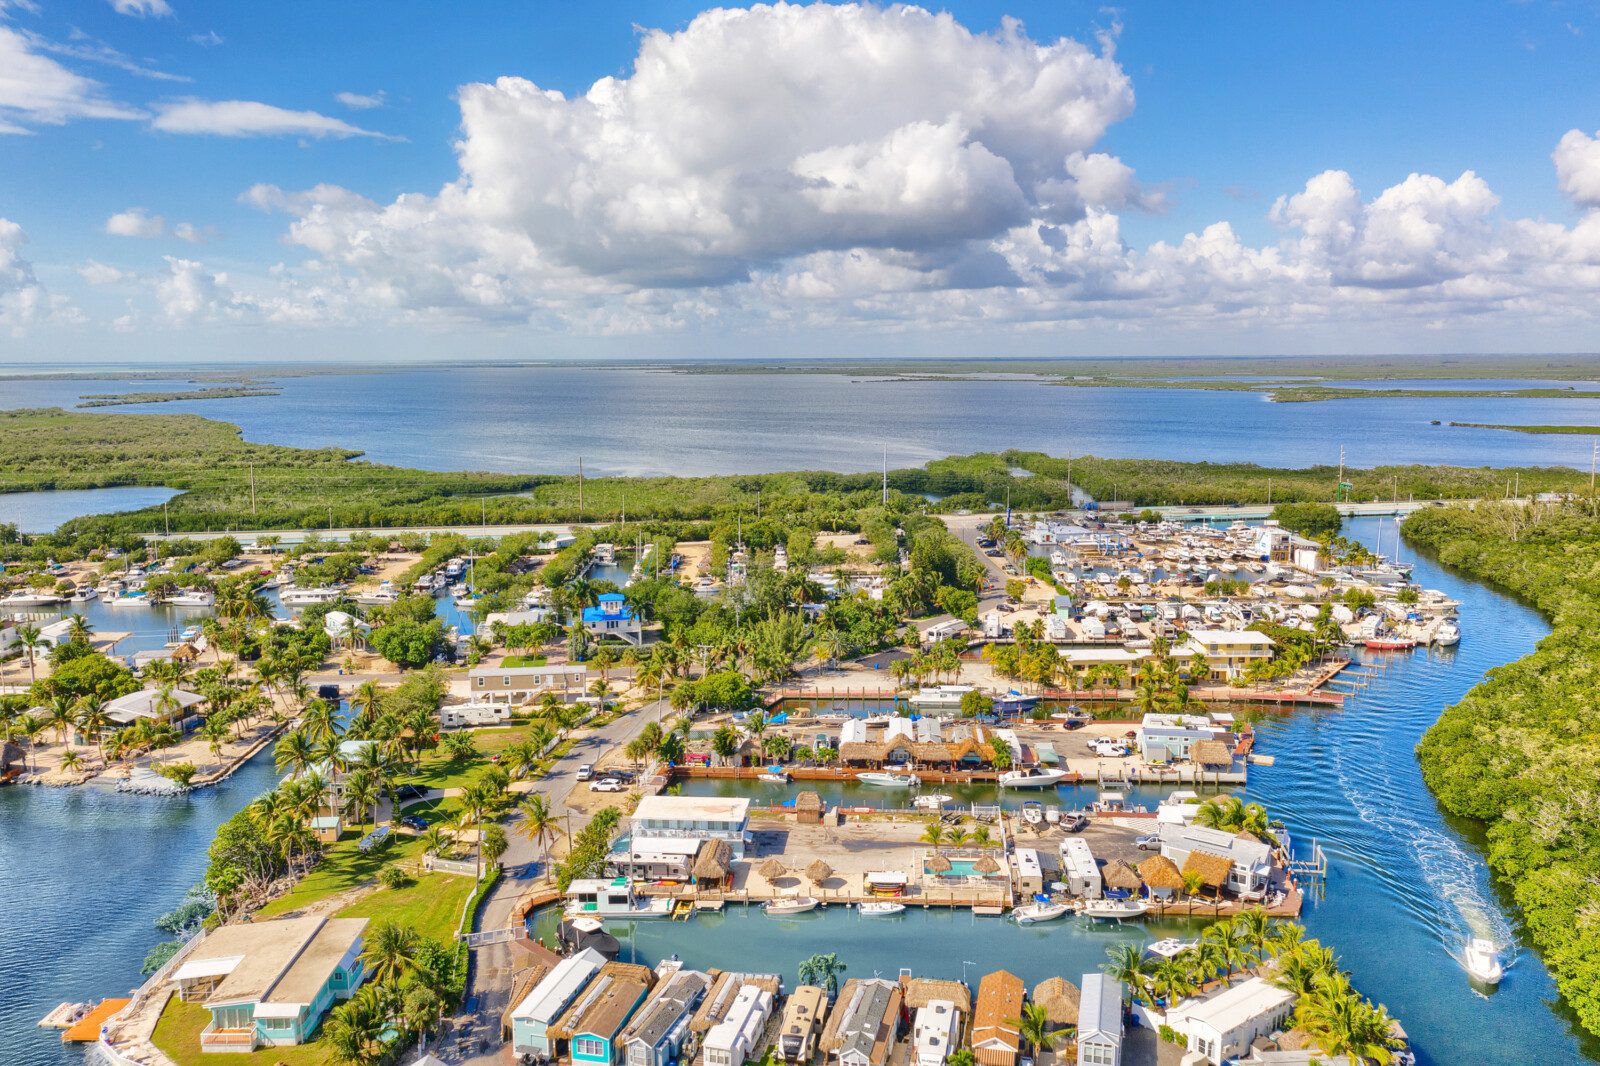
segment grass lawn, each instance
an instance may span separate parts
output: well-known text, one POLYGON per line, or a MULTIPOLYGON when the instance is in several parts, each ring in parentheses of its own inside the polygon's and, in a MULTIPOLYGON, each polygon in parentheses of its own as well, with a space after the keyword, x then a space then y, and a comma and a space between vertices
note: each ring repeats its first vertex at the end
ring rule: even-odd
POLYGON ((479 753, 469 759, 451 759, 438 749, 423 758, 417 770, 402 779, 402 783, 414 783, 430 788, 457 788, 467 786, 490 762, 490 757, 519 742, 528 739, 530 729, 514 727, 510 728, 476 730, 469 732, 479 753))
POLYGON ((543 666, 547 664, 547 657, 543 655, 513 655, 505 658, 501 665, 508 667, 518 667, 543 666))
POLYGON ((153 1037, 153 1043, 178 1066, 217 1066, 221 1064, 248 1066, 324 1066, 332 1061, 331 1053, 320 1041, 298 1046, 265 1048, 249 1053, 209 1054, 201 1051, 200 1034, 210 1021, 210 1013, 198 1004, 183 1003, 174 995, 168 1002, 157 1024, 153 1037))
POLYGON ((413 860, 420 856, 422 845, 420 838, 400 835, 392 838, 393 843, 383 850, 363 853, 356 847, 363 833, 349 832, 339 841, 328 848, 320 864, 283 896, 271 902, 258 913, 258 918, 270 918, 292 911, 365 883, 374 883, 378 870, 387 863, 413 860))
POLYGON ((412 926, 421 934, 447 944, 452 942, 462 911, 476 884, 472 877, 436 872, 427 874, 398 889, 379 888, 338 912, 338 917, 362 917, 371 919, 374 924, 385 921, 412 926))

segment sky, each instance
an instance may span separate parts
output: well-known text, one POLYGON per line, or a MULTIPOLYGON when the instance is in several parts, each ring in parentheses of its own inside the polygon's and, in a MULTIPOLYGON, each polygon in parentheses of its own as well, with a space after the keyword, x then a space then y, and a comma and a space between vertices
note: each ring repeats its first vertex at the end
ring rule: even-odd
POLYGON ((0 0, 0 361, 38 367, 105 362, 774 357, 1600 352, 1600 0, 1294 4, 1154 2, 1115 7, 1065 0, 913 6, 519 2, 202 4, 197 0, 0 0))

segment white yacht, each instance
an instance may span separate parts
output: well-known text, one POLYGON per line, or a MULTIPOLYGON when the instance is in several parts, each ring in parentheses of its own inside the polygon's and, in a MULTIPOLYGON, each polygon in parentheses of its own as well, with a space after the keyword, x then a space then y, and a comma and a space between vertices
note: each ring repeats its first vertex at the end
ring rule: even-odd
POLYGON ((204 589, 185 589, 175 593, 167 598, 165 602, 168 606, 183 607, 203 608, 213 606, 215 602, 215 596, 211 591, 204 589))
POLYGON ((104 605, 116 607, 142 607, 151 606, 151 601, 145 592, 129 590, 103 601, 104 605))
POLYGON ((92 601, 97 599, 99 594, 97 589, 92 586, 84 585, 76 588, 71 597, 71 602, 79 603, 92 601))
POLYGON ((394 589, 389 581, 385 581, 376 589, 369 589, 358 592, 354 598, 356 603, 367 606, 383 606, 392 604, 398 601, 400 595, 394 589))
POLYGON ((930 687, 924 687, 908 698, 908 702, 920 709, 956 709, 960 707, 963 696, 970 692, 977 691, 976 686, 947 684, 930 687))
POLYGON ((1148 911, 1148 903, 1137 899, 1118 900, 1106 899, 1092 899, 1083 904, 1082 913, 1091 918, 1117 921, 1141 917, 1148 911))
POLYGON ((1001 789, 1039 789, 1056 787, 1069 776, 1068 771, 1057 769, 1039 768, 1004 771, 999 777, 998 784, 1001 789))
POLYGON ((1433 636, 1433 643, 1440 646, 1454 646, 1460 643, 1461 637, 1461 632, 1458 624, 1455 619, 1445 619, 1435 628, 1433 636))
POLYGON ((0 600, 0 606, 11 607, 44 606, 56 604, 63 601, 63 597, 48 592, 24 590, 10 594, 0 600))
POLYGON ((294 586, 284 588, 280 594, 280 601, 287 606, 302 606, 335 602, 344 595, 340 590, 326 587, 306 588, 294 586))
POLYGON ((1497 946, 1490 940, 1479 938, 1473 938, 1466 944, 1463 959, 1463 963, 1470 977, 1474 980, 1486 985, 1497 985, 1503 977, 1504 969, 1497 946))
POLYGON ((930 810, 936 810, 953 801, 952 795, 941 793, 929 793, 920 795, 912 800, 913 806, 919 809, 930 810))

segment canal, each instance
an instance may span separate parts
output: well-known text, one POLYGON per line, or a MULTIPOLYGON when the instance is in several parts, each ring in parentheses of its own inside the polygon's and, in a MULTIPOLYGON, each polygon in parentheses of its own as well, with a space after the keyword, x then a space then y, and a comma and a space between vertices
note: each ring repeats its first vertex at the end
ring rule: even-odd
MULTIPOLYGON (((1517 951, 1500 991, 1488 997, 1471 991, 1453 954, 1471 930, 1513 942, 1506 901, 1488 877, 1474 827, 1454 825, 1439 812, 1419 775, 1412 749, 1425 728, 1489 669, 1527 653, 1547 628, 1530 608, 1418 559, 1415 578, 1460 600, 1464 637, 1457 650, 1383 657, 1362 653, 1376 675, 1342 711, 1299 711, 1258 724, 1262 749, 1278 757, 1275 766, 1253 768, 1249 792, 1289 824, 1301 841, 1318 838, 1330 858, 1326 892, 1303 915, 1308 930, 1338 950, 1359 989, 1385 1003, 1404 1022, 1425 1064, 1600 1062, 1600 1047, 1577 1039, 1537 958, 1517 951)), ((102 788, 0 790, 0 1040, 0 1062, 25 1066, 61 1066, 80 1057, 34 1024, 57 1001, 113 995, 137 983, 140 960, 162 936, 152 925, 203 874, 206 848, 218 824, 272 782, 270 759, 262 756, 221 787, 173 800, 123 796, 102 788)), ((1074 919, 1031 928, 963 913, 911 913, 897 919, 866 919, 841 910, 782 920, 737 908, 684 923, 644 923, 620 936, 627 951, 648 962, 676 953, 690 964, 780 971, 792 986, 798 960, 816 951, 838 951, 849 966, 847 976, 895 975, 905 966, 922 975, 974 979, 986 970, 1004 966, 1031 982, 1058 973, 1072 978, 1099 966, 1109 945, 1177 933, 1184 923, 1094 927, 1074 919)), ((1363 519, 1346 531, 1368 543, 1393 545, 1393 522, 1363 519)))

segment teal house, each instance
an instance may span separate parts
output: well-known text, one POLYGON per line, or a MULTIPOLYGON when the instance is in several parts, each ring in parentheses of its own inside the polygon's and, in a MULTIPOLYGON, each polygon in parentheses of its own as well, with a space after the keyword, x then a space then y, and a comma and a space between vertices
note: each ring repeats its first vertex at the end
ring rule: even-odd
POLYGON ((309 1041, 331 1007, 354 994, 366 975, 361 957, 367 920, 305 917, 224 926, 210 933, 188 951, 170 978, 183 1002, 201 1003, 212 1017, 200 1036, 202 1052, 249 1052, 261 1047, 295 1045, 309 1041))
POLYGON ((621 1060, 623 1049, 621 1035, 629 1020, 644 1000, 656 980, 653 972, 646 967, 610 961, 591 979, 547 1033, 559 1043, 565 1043, 570 1060, 577 1066, 616 1066, 621 1060))

